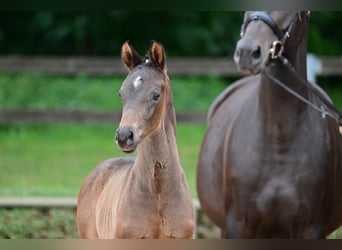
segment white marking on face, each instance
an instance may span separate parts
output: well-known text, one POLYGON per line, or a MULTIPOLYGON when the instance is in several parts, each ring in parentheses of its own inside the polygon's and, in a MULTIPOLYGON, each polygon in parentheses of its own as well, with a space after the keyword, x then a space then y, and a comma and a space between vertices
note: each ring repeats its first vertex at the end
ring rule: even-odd
POLYGON ((137 88, 141 85, 142 81, 142 80, 141 76, 139 76, 134 80, 133 84, 135 88, 137 88))

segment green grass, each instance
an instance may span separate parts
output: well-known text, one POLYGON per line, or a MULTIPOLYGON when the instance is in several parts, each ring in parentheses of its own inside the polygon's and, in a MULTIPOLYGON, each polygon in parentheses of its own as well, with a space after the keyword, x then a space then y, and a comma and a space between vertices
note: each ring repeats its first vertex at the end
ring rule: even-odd
MULTIPOLYGON (((119 156, 126 156, 115 147, 113 139, 117 124, 109 125, 94 125, 74 124, 46 125, 12 124, 10 125, 0 125, 0 152, 1 156, 0 169, 5 174, 0 175, 1 190, 0 195, 17 195, 21 196, 36 195, 76 195, 82 181, 95 165, 107 158, 119 156)), ((27 109, 82 110, 112 110, 120 111, 122 107, 120 99, 117 93, 125 76, 109 77, 95 77, 81 76, 69 77, 34 74, 0 74, 0 107, 12 109, 20 108, 27 109)), ((209 106, 216 96, 227 86, 228 82, 216 77, 179 77, 171 78, 176 111, 199 111, 206 112, 209 106)), ((204 126, 178 124, 178 139, 180 156, 194 196, 195 170, 199 148, 204 132, 204 126)))
MULTIPOLYGON (((2 157, 0 168, 4 174, 0 176, 1 189, 0 195, 76 195, 81 182, 94 166, 106 158, 124 155, 115 146, 113 141, 114 131, 117 125, 74 125, 70 124, 62 125, 42 125, 38 126, 14 124, 10 125, 1 125, 0 136, 0 153, 2 157)), ((0 107, 12 109, 18 108, 31 109, 78 110, 121 110, 121 102, 117 93, 125 76, 109 77, 93 77, 83 76, 69 77, 33 74, 0 74, 0 107)), ((174 77, 172 83, 175 107, 177 111, 199 111, 206 112, 209 106, 216 96, 227 86, 227 82, 217 77, 206 77, 200 78, 190 77, 184 78, 174 77)), ((195 170, 199 146, 204 133, 204 126, 194 125, 179 125, 178 134, 181 160, 192 187, 192 193, 194 196, 195 170)))
MULTIPOLYGON (((84 76, 68 77, 45 75, 0 74, 0 107, 5 108, 57 109, 64 110, 121 110, 121 103, 120 98, 116 95, 125 77, 126 76, 108 77, 90 77, 84 76)), ((174 100, 176 110, 199 111, 206 111, 210 104, 219 93, 226 87, 228 83, 217 77, 203 77, 199 78, 191 77, 187 78, 171 77, 174 100)))
MULTIPOLYGON (((118 150, 114 143, 114 134, 117 124, 43 124, 39 125, 25 124, 0 124, 0 196, 76 196, 84 179, 97 164, 107 158, 127 155, 118 150)), ((66 77, 43 75, 11 74, 0 74, 0 108, 22 108, 68 110, 121 110, 121 103, 116 94, 125 76, 109 77, 90 77, 84 76, 66 77)), ((75 210, 51 209, 0 209, 0 238, 77 238, 75 215, 75 210)), ((233 80, 223 80, 217 77, 196 77, 184 78, 171 76, 176 111, 199 111, 206 112, 213 99, 233 80)), ((178 131, 178 146, 180 157, 193 197, 197 196, 195 187, 196 177, 196 169, 200 145, 205 132, 205 125, 185 124, 179 123, 177 127, 178 131)), ((342 109, 342 87, 337 79, 322 79, 323 87, 331 96, 338 107, 342 109)), ((342 228, 333 233, 329 238, 342 238, 342 228)))
POLYGON ((30 209, 16 208, 14 209, 0 209, 0 238, 11 239, 70 239, 79 238, 77 230, 76 217, 76 209, 30 209))
MULTIPOLYGON (((25 125, 13 124, 11 125, 0 125, 0 151, 1 157, 0 168, 2 173, 0 177, 1 188, 0 195, 76 195, 81 182, 94 166, 106 158, 124 155, 115 146, 113 140, 116 125, 86 125, 82 124, 48 125, 25 125)), ((21 108, 71 110, 121 110, 120 98, 116 94, 125 76, 107 77, 90 77, 81 75, 73 77, 69 77, 34 74, 0 74, 0 108, 21 108)), ((171 77, 176 111, 197 111, 206 112, 214 99, 232 80, 224 80, 218 77, 171 77)), ((188 178, 194 197, 195 170, 199 148, 205 131, 205 126, 178 124, 178 140, 180 157, 188 178)), ((318 79, 338 106, 342 108, 342 87, 338 84, 333 84, 329 82, 338 82, 338 79, 318 79)))
MULTIPOLYGON (((0 209, 0 238, 11 239, 75 239, 80 238, 77 231, 76 214, 76 209, 35 209, 17 208, 15 209, 0 209)), ((201 226, 198 228, 200 238, 206 238, 210 239, 219 237, 220 233, 205 216, 199 216, 201 226)), ((342 239, 342 227, 341 227, 327 237, 329 239, 342 239)))
MULTIPOLYGON (((128 156, 117 149, 114 142, 114 137, 115 125, 95 125, 65 124, 63 125, 4 125, 0 126, 0 148, 1 156, 0 167, 1 171, 0 180, 1 185, 0 196, 76 196, 84 178, 97 164, 103 160, 111 157, 128 156)), ((205 129, 204 125, 194 125, 178 124, 178 142, 181 161, 191 187, 191 192, 195 197, 195 171, 199 148, 205 129)))
MULTIPOLYGON (((116 148, 113 141, 114 131, 117 125, 95 125, 75 124, 43 125, 15 124, 7 125, 1 124, 0 129, 0 152, 1 158, 0 167, 1 171, 0 180, 1 188, 0 195, 18 195, 22 196, 33 195, 76 195, 81 182, 96 164, 108 157, 126 156, 116 148)), ((0 74, 0 108, 20 108, 70 110, 121 110, 120 98, 116 94, 125 76, 107 77, 90 77, 82 75, 73 77, 32 74, 0 74)), ((176 111, 195 111, 206 112, 214 99, 232 80, 224 80, 218 77, 171 77, 176 111)), ((205 126, 178 124, 178 142, 181 161, 186 173, 193 195, 196 196, 195 187, 195 171, 200 144, 205 130, 205 126)), ((319 79, 338 107, 342 107, 342 87, 338 84, 339 79, 330 78, 328 79, 319 79)))

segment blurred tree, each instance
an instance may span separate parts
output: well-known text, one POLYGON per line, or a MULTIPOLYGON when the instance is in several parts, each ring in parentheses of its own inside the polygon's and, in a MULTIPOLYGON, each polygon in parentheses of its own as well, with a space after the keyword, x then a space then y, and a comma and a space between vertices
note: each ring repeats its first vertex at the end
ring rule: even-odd
POLYGON ((332 55, 342 54, 342 34, 339 30, 339 27, 342 27, 342 12, 315 12, 311 12, 311 17, 309 29, 309 39, 308 50, 317 54, 332 55))
MULTIPOLYGON (((122 42, 130 39, 139 52, 143 53, 148 48, 151 38, 160 41, 166 48, 169 56, 232 56, 236 42, 239 38, 239 34, 243 12, 191 12, 187 11, 147 12, 121 12, 117 11, 99 12, 64 12, 42 11, 32 11, 30 12, 1 12, 0 19, 0 54, 58 55, 104 55, 115 56, 119 55, 122 42)), ((336 29, 342 25, 342 17, 341 12, 312 12, 311 16, 309 34, 309 51, 313 53, 331 55, 342 53, 342 34, 336 29)))

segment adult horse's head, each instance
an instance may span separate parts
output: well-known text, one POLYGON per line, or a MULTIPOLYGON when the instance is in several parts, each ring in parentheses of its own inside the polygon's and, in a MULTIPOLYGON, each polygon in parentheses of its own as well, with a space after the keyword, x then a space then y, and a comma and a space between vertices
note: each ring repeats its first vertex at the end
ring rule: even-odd
POLYGON ((273 11, 269 12, 259 11, 254 12, 246 11, 244 18, 244 22, 241 31, 241 38, 238 42, 235 50, 234 59, 240 71, 245 74, 259 74, 265 67, 269 63, 270 59, 274 59, 280 51, 284 50, 284 52, 294 50, 300 43, 303 38, 307 38, 303 30, 307 25, 299 25, 300 22, 307 22, 309 12, 301 12, 273 11))
POLYGON ((119 91, 123 106, 122 116, 119 127, 116 132, 115 140, 119 148, 123 151, 128 153, 134 151, 141 140, 153 132, 160 124, 164 115, 170 92, 169 87, 169 79, 167 75, 167 71, 165 61, 165 52, 163 46, 157 42, 152 41, 150 49, 145 59, 141 58, 128 41, 123 44, 121 55, 123 62, 128 70, 128 75, 124 81, 119 91))

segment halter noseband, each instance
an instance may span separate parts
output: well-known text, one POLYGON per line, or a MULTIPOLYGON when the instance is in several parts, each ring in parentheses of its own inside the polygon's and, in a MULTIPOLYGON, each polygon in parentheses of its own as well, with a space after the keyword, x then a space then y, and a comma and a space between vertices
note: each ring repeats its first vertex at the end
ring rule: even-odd
POLYGON ((278 39, 279 40, 272 42, 272 46, 270 49, 270 57, 271 59, 275 59, 279 56, 278 55, 282 53, 284 49, 284 45, 286 41, 290 36, 290 34, 297 21, 300 20, 300 13, 298 12, 291 21, 288 26, 285 32, 283 32, 279 29, 278 25, 270 15, 263 11, 257 11, 253 13, 247 18, 246 22, 242 25, 240 34, 241 38, 243 36, 248 25, 251 21, 255 21, 259 20, 263 22, 269 27, 271 28, 273 32, 277 35, 278 39))

